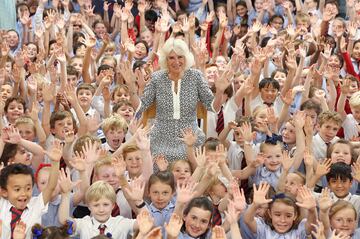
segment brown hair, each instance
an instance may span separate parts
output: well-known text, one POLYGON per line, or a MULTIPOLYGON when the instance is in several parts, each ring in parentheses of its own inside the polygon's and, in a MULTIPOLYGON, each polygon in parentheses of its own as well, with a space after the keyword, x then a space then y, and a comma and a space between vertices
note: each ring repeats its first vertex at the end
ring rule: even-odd
POLYGON ((149 192, 151 185, 156 184, 154 183, 160 182, 169 185, 171 188, 173 194, 175 191, 175 181, 174 176, 171 172, 167 171, 162 171, 164 172, 159 171, 158 173, 154 174, 151 175, 148 181, 148 185, 147 186, 149 192))
POLYGON ((93 87, 91 84, 87 83, 83 83, 79 85, 76 90, 76 95, 78 95, 79 91, 82 90, 87 90, 91 91, 92 95, 94 95, 95 91, 94 85, 93 87))
POLYGON ((53 129, 55 128, 55 125, 56 121, 62 120, 68 117, 71 117, 73 123, 73 127, 75 134, 77 130, 77 125, 74 117, 72 113, 68 111, 55 111, 51 114, 50 121, 50 128, 53 129))
POLYGON ((331 158, 331 155, 334 149, 334 146, 337 144, 342 144, 347 145, 350 147, 351 159, 351 163, 349 164, 353 164, 356 161, 357 157, 356 153, 354 149, 354 146, 347 140, 343 139, 339 139, 339 140, 329 146, 327 150, 327 158, 331 158))
POLYGON ((272 220, 270 216, 270 212, 275 202, 276 203, 282 203, 288 206, 290 206, 294 208, 294 210, 296 218, 292 226, 289 231, 297 228, 301 220, 300 213, 300 207, 296 205, 296 200, 291 195, 282 193, 278 193, 273 196, 273 198, 272 202, 269 203, 269 208, 265 214, 265 220, 266 224, 270 226, 273 231, 274 229, 274 228, 272 224, 272 220))
POLYGON ((48 227, 44 227, 38 223, 33 226, 31 230, 34 237, 36 236, 37 239, 63 239, 70 238, 68 237, 72 234, 68 234, 73 231, 68 229, 70 228, 68 227, 73 226, 67 221, 64 225, 60 227, 52 226, 48 227))
POLYGON ((101 142, 99 138, 95 136, 89 135, 84 135, 80 137, 75 141, 75 142, 73 146, 73 152, 76 153, 81 153, 83 150, 84 145, 85 147, 86 142, 90 141, 91 143, 98 142, 100 145, 101 143, 101 142))
POLYGON ((126 146, 125 146, 122 151, 124 159, 126 158, 128 153, 130 153, 135 152, 140 150, 140 148, 135 144, 131 144, 126 146))
POLYGON ((325 111, 321 113, 318 118, 319 125, 321 126, 325 123, 331 121, 333 121, 335 123, 339 126, 341 126, 343 121, 339 113, 334 111, 325 111))

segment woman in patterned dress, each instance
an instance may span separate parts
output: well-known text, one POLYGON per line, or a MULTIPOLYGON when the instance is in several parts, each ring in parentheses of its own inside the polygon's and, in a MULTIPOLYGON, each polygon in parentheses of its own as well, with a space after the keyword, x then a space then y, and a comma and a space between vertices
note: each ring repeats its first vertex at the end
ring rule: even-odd
MULTIPOLYGON (((187 45, 183 40, 171 38, 164 44, 159 55, 159 63, 161 70, 157 71, 152 74, 151 79, 145 88, 144 93, 140 101, 140 105, 138 113, 142 113, 154 103, 156 104, 156 114, 153 128, 150 134, 151 151, 154 156, 162 154, 170 161, 178 159, 186 159, 186 147, 184 143, 181 139, 182 135, 182 130, 189 128, 197 135, 197 141, 195 146, 201 145, 205 139, 204 132, 197 126, 197 104, 200 100, 209 111, 219 111, 221 106, 221 100, 224 91, 230 83, 229 77, 224 77, 215 84, 217 93, 214 96, 200 71, 191 68, 194 64, 194 58, 187 45)), ((226 74, 229 76, 233 74, 226 74)))

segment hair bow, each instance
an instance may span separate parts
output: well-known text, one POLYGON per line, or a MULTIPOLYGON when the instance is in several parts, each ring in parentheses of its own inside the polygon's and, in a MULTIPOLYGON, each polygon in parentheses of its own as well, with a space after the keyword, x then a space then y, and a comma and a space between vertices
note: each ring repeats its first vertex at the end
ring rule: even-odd
POLYGON ((112 234, 108 232, 107 234, 106 232, 106 237, 111 238, 112 238, 112 234))
POLYGON ((43 231, 40 227, 40 229, 36 228, 34 228, 33 235, 33 239, 37 239, 42 235, 43 231))
POLYGON ((72 224, 73 226, 73 221, 67 220, 68 227, 66 232, 67 232, 68 235, 72 235, 73 233, 73 229, 72 224))
POLYGON ((278 143, 276 142, 283 142, 282 140, 282 136, 280 135, 272 134, 272 136, 271 137, 267 136, 266 137, 265 143, 267 143, 275 145, 278 143))

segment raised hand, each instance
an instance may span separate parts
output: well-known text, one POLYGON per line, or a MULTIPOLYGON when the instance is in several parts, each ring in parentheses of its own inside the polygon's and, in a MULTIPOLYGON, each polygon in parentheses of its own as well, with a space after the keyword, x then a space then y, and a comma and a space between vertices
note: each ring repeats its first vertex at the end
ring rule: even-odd
MULTIPOLYGON (((359 182, 360 182, 360 162, 358 161, 356 162, 354 162, 352 166, 352 174, 353 178, 359 182)), ((360 155, 359 156, 360 158, 360 155)))
POLYGON ((240 191, 239 186, 236 182, 234 185, 234 182, 231 186, 231 188, 233 196, 233 200, 235 209, 239 212, 243 212, 246 208, 246 201, 244 191, 242 188, 240 191))
POLYGON ((169 163, 166 159, 164 155, 159 155, 155 157, 155 163, 158 167, 160 171, 166 171, 168 169, 169 163))
POLYGON ((311 232, 314 238, 317 239, 326 239, 325 234, 324 226, 322 222, 318 220, 317 219, 317 224, 311 224, 312 226, 315 230, 312 230, 311 232))
POLYGON ((136 143, 140 149, 141 150, 150 150, 150 140, 147 134, 147 130, 146 129, 138 128, 138 129, 135 135, 135 139, 136 143))
POLYGON ((206 156, 205 152, 206 150, 205 148, 201 149, 201 147, 195 149, 195 159, 198 167, 205 167, 206 161, 206 156))
POLYGON ((82 172, 86 170, 86 163, 85 158, 83 154, 81 155, 77 154, 72 158, 73 159, 69 161, 70 166, 80 172, 82 172))
POLYGON ((142 210, 137 216, 137 222, 139 226, 139 230, 141 235, 146 235, 152 228, 154 224, 154 220, 150 214, 147 210, 142 210))
POLYGON ((191 128, 187 128, 182 130, 182 136, 184 137, 180 139, 188 146, 192 146, 196 143, 197 137, 197 135, 193 133, 193 132, 191 128))
POLYGON ((323 176, 327 174, 330 170, 332 164, 332 160, 329 158, 318 164, 316 169, 315 174, 318 176, 323 176))
POLYGON ((235 199, 234 201, 230 200, 229 200, 227 208, 227 211, 225 211, 226 220, 228 221, 230 225, 234 224, 238 222, 238 219, 239 211, 237 211, 235 206, 236 204, 235 199))
POLYGON ((20 143, 21 139, 21 137, 18 129, 13 126, 8 127, 4 128, 3 132, 6 131, 6 138, 3 138, 4 142, 12 144, 16 144, 20 143))
POLYGON ((331 237, 328 239, 350 239, 350 235, 349 237, 346 233, 335 229, 336 230, 333 230, 331 237))
POLYGON ((11 238, 16 239, 25 239, 26 237, 26 224, 22 221, 21 220, 17 222, 14 229, 13 233, 13 237, 11 238))
POLYGON ((77 98, 76 93, 74 86, 70 85, 72 84, 67 84, 65 87, 65 94, 66 98, 70 103, 73 107, 77 102, 77 98))
POLYGON ((316 208, 316 201, 310 190, 306 186, 302 186, 302 187, 298 189, 298 194, 297 199, 299 198, 298 202, 296 202, 297 205, 302 208, 307 209, 312 209, 316 208))
POLYGON ((113 156, 112 159, 112 165, 115 169, 115 170, 117 177, 119 177, 123 175, 124 175, 124 174, 126 170, 126 164, 122 156, 121 155, 119 156, 113 156))
POLYGON ((251 142, 252 141, 254 136, 253 135, 252 131, 251 130, 251 124, 248 122, 244 122, 241 127, 238 128, 244 139, 244 141, 249 142, 251 142))
POLYGON ((226 239, 226 234, 224 228, 220 226, 216 226, 212 228, 212 235, 211 239, 226 239))
POLYGON ((181 203, 185 204, 189 202, 194 196, 196 192, 195 190, 196 184, 193 182, 189 182, 188 180, 188 182, 180 184, 181 183, 177 182, 177 191, 176 189, 177 195, 177 203, 181 203))
POLYGON ((139 178, 137 178, 130 183, 130 188, 126 187, 122 189, 129 195, 129 197, 135 202, 141 202, 143 199, 145 184, 143 180, 139 178))
POLYGON ((227 151, 223 144, 219 144, 216 148, 215 154, 216 156, 216 160, 219 165, 226 163, 227 153, 227 151))
POLYGON ((306 147, 304 153, 304 164, 307 166, 312 167, 314 163, 315 158, 314 157, 312 153, 311 152, 309 147, 306 147))
POLYGON ((75 136, 75 135, 74 131, 68 131, 64 133, 66 134, 65 135, 64 139, 66 144, 70 144, 74 142, 75 136))
POLYGON ((183 222, 182 218, 175 213, 173 213, 170 218, 169 223, 165 223, 165 229, 167 233, 167 235, 171 238, 178 238, 179 233, 182 226, 183 222))
POLYGON ((99 143, 95 141, 93 142, 92 142, 89 140, 83 145, 82 150, 85 159, 87 163, 92 164, 96 162, 99 159, 100 155, 99 143))
POLYGON ((266 196, 270 187, 270 185, 269 184, 265 182, 261 182, 257 189, 256 184, 253 184, 254 193, 253 198, 253 204, 259 206, 263 204, 266 204, 271 202, 273 200, 269 199, 266 199, 266 196))
POLYGON ((290 158, 288 153, 289 152, 285 151, 284 150, 283 155, 281 162, 282 166, 284 171, 289 171, 291 167, 292 167, 294 162, 294 158, 290 158))
POLYGON ((55 139, 53 142, 49 151, 44 151, 44 152, 48 157, 51 161, 55 162, 59 162, 61 159, 63 151, 63 145, 62 145, 60 140, 55 139))
POLYGON ((215 81, 215 84, 216 90, 219 90, 219 92, 224 92, 232 82, 232 80, 234 73, 230 66, 222 74, 220 78, 215 81))
POLYGON ((327 188, 323 188, 320 196, 318 200, 318 203, 320 211, 325 212, 327 212, 329 210, 333 203, 332 199, 330 197, 330 190, 327 188))
POLYGON ((85 38, 82 38, 78 40, 82 43, 86 46, 86 47, 91 48, 95 46, 96 44, 96 40, 95 36, 93 36, 85 35, 85 38))
POLYGON ((71 174, 68 168, 66 174, 63 168, 60 171, 59 176, 58 183, 59 181, 60 189, 62 194, 66 194, 70 192, 81 183, 81 180, 74 182, 71 180, 71 174))

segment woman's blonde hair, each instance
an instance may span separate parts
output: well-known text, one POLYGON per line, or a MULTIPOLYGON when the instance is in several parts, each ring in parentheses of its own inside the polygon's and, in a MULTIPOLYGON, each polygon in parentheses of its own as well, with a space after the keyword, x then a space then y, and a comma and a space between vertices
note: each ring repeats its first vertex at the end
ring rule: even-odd
POLYGON ((190 51, 185 41, 181 40, 182 39, 169 38, 165 43, 161 50, 160 49, 159 60, 159 64, 161 68, 166 70, 168 69, 167 64, 167 58, 171 51, 174 51, 177 55, 184 56, 185 58, 185 70, 188 69, 193 66, 195 62, 193 54, 190 51))
POLYGON ((94 182, 88 189, 85 195, 85 200, 87 204, 90 202, 95 202, 101 199, 101 198, 105 198, 109 200, 113 203, 117 202, 116 201, 116 195, 114 190, 112 186, 106 182, 102 181, 96 181, 98 182, 94 182))

